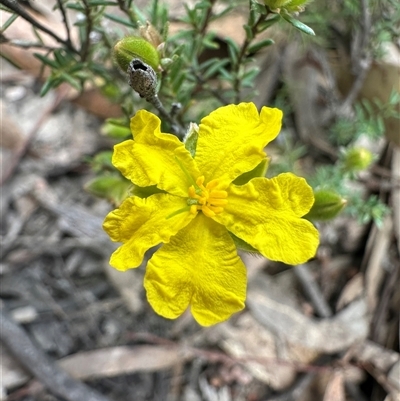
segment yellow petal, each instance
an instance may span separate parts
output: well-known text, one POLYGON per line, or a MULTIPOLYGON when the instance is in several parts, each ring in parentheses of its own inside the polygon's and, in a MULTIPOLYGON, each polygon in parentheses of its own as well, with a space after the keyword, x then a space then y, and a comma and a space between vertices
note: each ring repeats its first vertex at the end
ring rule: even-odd
POLYGON ((238 256, 232 239, 224 227, 199 213, 195 219, 155 253, 148 263, 144 282, 149 302, 157 313, 167 318, 175 318, 182 314, 189 305, 196 321, 203 326, 208 326, 226 320, 234 313, 243 309, 246 292, 246 271, 244 265, 238 256))
POLYGON ((141 264, 145 252, 152 247, 161 243, 167 243, 171 237, 188 224, 195 216, 190 212, 185 199, 172 195, 163 193, 161 194, 156 194, 144 199, 136 197, 131 197, 126 199, 119 208, 111 212, 106 216, 103 227, 113 241, 124 243, 112 255, 110 261, 111 266, 123 271, 132 268, 137 267, 141 264), (180 213, 176 213, 177 211, 186 208, 187 210, 180 213))
POLYGON ((319 241, 318 231, 310 222, 302 218, 310 209, 314 201, 313 191, 303 178, 298 177, 290 173, 284 173, 272 179, 260 178, 254 178, 248 183, 242 186, 231 185, 228 189, 228 203, 224 208, 224 212, 212 218, 225 225, 228 230, 258 250, 268 259, 282 262, 293 265, 303 263, 315 256, 319 241))
POLYGON ((200 174, 190 154, 185 148, 184 144, 174 135, 161 133, 160 128, 161 121, 158 117, 151 113, 141 109, 131 120, 131 130, 135 140, 128 140, 114 146, 114 151, 112 162, 121 172, 124 176, 138 186, 145 187, 153 185, 172 194, 186 197, 189 186, 193 184, 193 180, 189 177, 196 179, 200 174))
POLYGON ((230 105, 219 108, 201 120, 195 159, 198 167, 206 177, 206 182, 214 178, 226 178, 231 182, 240 175, 253 169, 265 158, 264 147, 278 135, 281 127, 282 111, 278 109, 263 107, 260 114, 253 103, 242 103, 238 105, 230 105))

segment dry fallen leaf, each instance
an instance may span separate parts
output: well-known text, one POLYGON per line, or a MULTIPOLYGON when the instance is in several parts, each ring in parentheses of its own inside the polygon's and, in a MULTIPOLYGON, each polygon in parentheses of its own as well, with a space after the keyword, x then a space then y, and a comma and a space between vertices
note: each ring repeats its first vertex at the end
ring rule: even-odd
POLYGON ((77 353, 64 358, 58 361, 61 368, 65 369, 69 374, 75 378, 82 380, 105 377, 111 377, 139 372, 148 372, 162 370, 170 368, 183 360, 183 354, 178 346, 155 346, 143 345, 134 347, 124 346, 119 346, 77 353))
POLYGON ((339 370, 334 372, 329 381, 324 395, 323 401, 344 401, 346 400, 344 388, 343 372, 339 370))
POLYGON ((308 317, 292 306, 296 301, 291 293, 282 294, 274 290, 274 283, 272 278, 258 277, 255 284, 249 284, 248 299, 247 304, 252 314, 261 324, 274 332, 279 337, 291 344, 295 344, 320 353, 333 353, 345 350, 352 345, 367 338, 369 330, 369 324, 365 299, 362 298, 350 304, 332 318, 319 320, 308 317))
POLYGON ((340 310, 344 307, 352 302, 363 294, 364 288, 364 277, 362 273, 358 273, 347 282, 342 291, 338 300, 336 310, 340 310))

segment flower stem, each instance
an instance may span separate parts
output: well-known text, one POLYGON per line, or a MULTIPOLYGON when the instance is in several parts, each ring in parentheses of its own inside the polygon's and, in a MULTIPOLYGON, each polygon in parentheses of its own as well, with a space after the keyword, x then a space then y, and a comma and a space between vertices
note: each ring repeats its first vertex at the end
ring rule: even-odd
POLYGON ((163 118, 169 122, 171 126, 172 133, 176 135, 179 139, 183 139, 184 135, 184 129, 176 120, 175 116, 168 112, 163 105, 159 98, 157 94, 156 94, 152 96, 145 99, 152 104, 157 110, 162 118, 163 118))

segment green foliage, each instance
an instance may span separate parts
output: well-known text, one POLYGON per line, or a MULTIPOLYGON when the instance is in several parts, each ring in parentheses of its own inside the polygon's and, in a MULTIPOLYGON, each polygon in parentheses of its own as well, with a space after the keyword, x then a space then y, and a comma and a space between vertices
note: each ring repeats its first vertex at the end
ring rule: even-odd
POLYGON ((382 103, 379 99, 375 99, 373 102, 363 99, 359 102, 355 104, 354 109, 355 114, 353 118, 341 118, 331 127, 331 138, 333 144, 340 146, 346 146, 355 141, 363 135, 373 140, 383 137, 385 130, 384 119, 390 117, 400 118, 398 111, 398 106, 400 102, 400 94, 393 90, 387 104, 382 103))
MULTIPOLYGON (((185 13, 180 20, 187 25, 171 36, 168 32, 170 18, 168 3, 157 0, 151 0, 146 8, 139 9, 132 0, 64 0, 55 3, 54 10, 62 16, 68 36, 67 40, 60 39, 57 46, 53 48, 46 47, 42 38, 43 34, 37 26, 32 26, 38 41, 31 46, 46 48, 47 54, 37 52, 36 57, 50 69, 50 73, 41 90, 42 96, 63 83, 67 83, 80 92, 87 86, 113 87, 111 99, 122 105, 127 117, 129 112, 144 107, 143 101, 132 96, 132 91, 127 87, 125 73, 117 71, 113 62, 113 48, 115 43, 126 35, 126 27, 131 35, 140 36, 139 28, 149 21, 160 34, 165 42, 160 52, 163 71, 159 76, 159 95, 168 108, 174 102, 179 102, 182 106, 180 116, 182 124, 187 124, 192 114, 185 112, 196 102, 203 105, 197 109, 198 116, 208 114, 213 107, 241 101, 245 87, 252 89, 259 70, 253 63, 253 56, 274 44, 273 40, 266 37, 259 39, 260 35, 279 21, 286 20, 302 31, 310 34, 310 29, 306 27, 287 12, 281 15, 272 11, 266 6, 254 0, 248 1, 248 19, 246 25, 237 29, 244 29, 247 38, 243 44, 238 44, 228 37, 220 38, 208 28, 210 24, 217 22, 245 3, 241 1, 227 2, 217 9, 215 0, 201 0, 190 6, 184 3, 185 13), (72 27, 78 28, 78 41, 73 41, 71 33, 72 27), (75 20, 68 19, 67 9, 77 12, 75 20)), ((14 11, 3 25, 1 32, 5 32, 18 16, 14 11)), ((130 55, 121 60, 124 72, 130 55)), ((246 91, 248 101, 254 96, 254 91, 246 91)), ((158 58, 153 54, 151 60, 158 58)), ((136 54, 136 50, 128 52, 136 54)))
POLYGON ((373 221, 377 226, 381 226, 384 218, 389 211, 388 207, 375 195, 365 196, 361 187, 357 180, 357 177, 350 172, 346 172, 340 160, 334 165, 327 165, 317 168, 315 175, 308 180, 311 186, 317 191, 332 191, 338 194, 339 196, 347 201, 344 209, 344 213, 356 218, 360 224, 365 224, 373 221))
MULTIPOLYGON (((184 3, 184 12, 179 21, 182 25, 171 34, 168 1, 150 0, 146 7, 138 9, 133 0, 62 0, 56 2, 53 11, 61 16, 65 25, 66 39, 55 36, 56 46, 45 46, 44 34, 39 25, 31 25, 36 42, 20 44, 24 48, 42 49, 35 54, 49 73, 41 91, 42 96, 65 82, 80 92, 87 87, 98 87, 110 100, 121 105, 124 116, 121 120, 109 119, 105 123, 101 132, 119 142, 130 136, 129 119, 142 107, 151 110, 153 106, 137 96, 127 84, 126 66, 131 55, 138 55, 154 61, 154 66, 162 66, 157 71, 158 95, 167 110, 171 110, 174 104, 179 103, 180 107, 171 120, 163 119, 163 130, 169 132, 175 121, 186 130, 191 121, 197 122, 215 108, 227 104, 253 100, 258 91, 254 84, 261 70, 253 60, 274 43, 268 30, 279 23, 280 29, 294 31, 327 47, 336 42, 331 39, 337 37, 342 45, 348 46, 351 35, 362 33, 363 8, 360 0, 306 1, 301 0, 283 1, 232 0, 218 3, 214 0, 199 0, 191 6, 184 3), (248 18, 243 26, 237 26, 245 34, 241 44, 227 36, 219 37, 210 27, 211 23, 217 23, 239 9, 248 18), (113 54, 115 44, 128 35, 143 43, 145 48, 137 50, 123 47, 122 72, 117 68, 113 54), (161 46, 156 46, 143 34, 148 20, 163 42, 161 46), (77 29, 78 39, 72 39, 72 28, 77 29), (76 19, 72 20, 67 11, 76 12, 76 19), (306 4, 306 12, 299 14, 306 4), (314 30, 319 35, 314 39, 314 30)), ((340 154, 341 146, 351 149, 354 153, 342 152, 336 164, 319 166, 310 181, 317 194, 332 191, 340 197, 328 204, 329 214, 342 208, 339 198, 348 200, 345 212, 355 216, 363 223, 373 220, 379 225, 388 209, 375 195, 363 200, 361 192, 356 190, 359 170, 368 166, 357 155, 357 141, 363 136, 372 141, 382 137, 385 129, 384 119, 390 117, 398 118, 399 93, 393 92, 387 103, 363 100, 354 105, 352 118, 340 118, 329 128, 331 145, 340 154)), ((383 57, 384 51, 383 42, 400 40, 400 2, 396 0, 367 1, 371 19, 371 28, 368 32, 368 42, 362 50, 374 58, 383 57)), ((97 154, 90 162, 96 176, 87 188, 98 196, 106 196, 116 204, 132 190, 140 196, 148 196, 147 189, 134 188, 116 172, 111 163, 111 152, 97 154)), ((274 156, 267 175, 275 175, 281 172, 301 170, 301 162, 308 149, 293 137, 290 130, 284 130, 274 144, 274 149, 284 157, 274 156)), ((290 102, 291 97, 285 84, 280 82, 273 103, 284 111, 286 122, 290 122, 292 112, 290 102)), ((7 41, 7 31, 18 18, 18 13, 2 6, 9 14, 1 28, 2 39, 7 41)), ((265 174, 267 161, 239 179, 237 183, 244 183, 252 177, 265 174)), ((196 148, 197 132, 193 127, 193 133, 187 137, 186 146, 193 155, 196 148)))

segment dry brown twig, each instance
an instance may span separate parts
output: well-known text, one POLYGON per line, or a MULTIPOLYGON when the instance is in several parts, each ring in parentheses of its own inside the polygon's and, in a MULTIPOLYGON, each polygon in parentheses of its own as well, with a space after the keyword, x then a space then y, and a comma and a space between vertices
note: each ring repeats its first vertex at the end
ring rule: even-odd
POLYGON ((33 343, 25 331, 17 324, 12 319, 0 304, 0 318, 1 324, 0 339, 10 351, 27 370, 42 383, 53 393, 69 401, 109 401, 109 399, 79 381, 75 380, 62 370, 41 351, 33 343))

